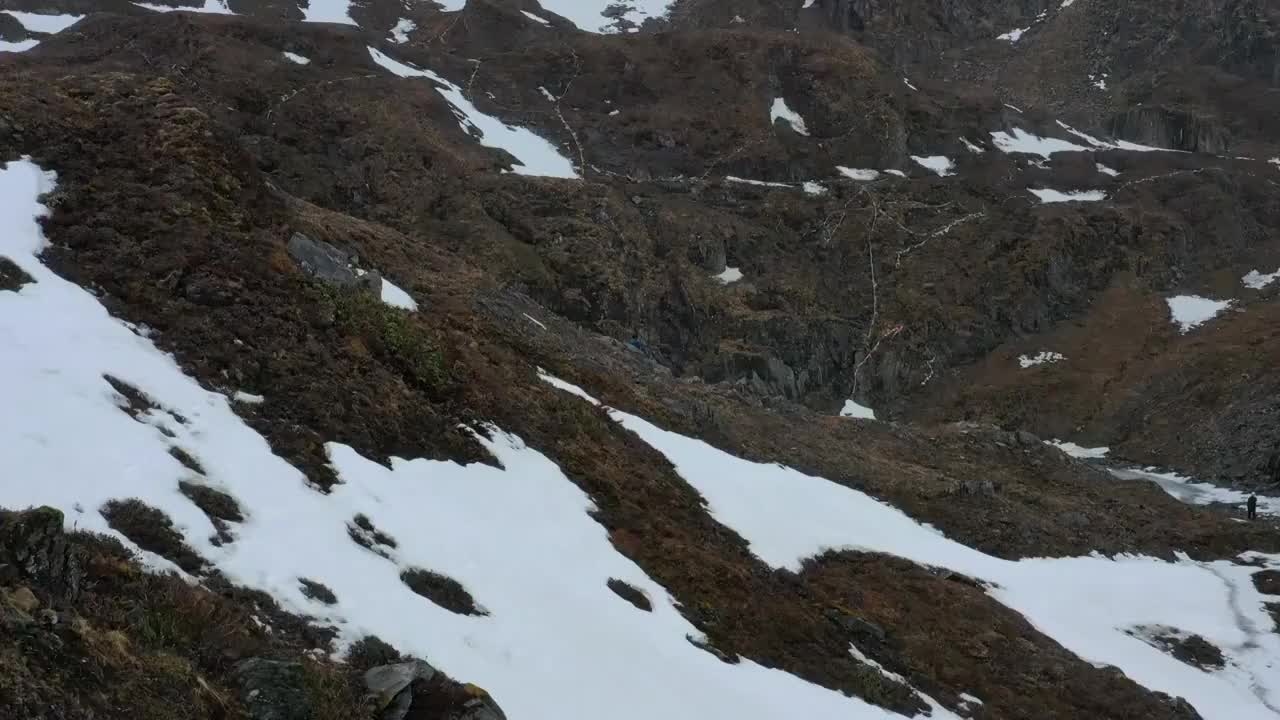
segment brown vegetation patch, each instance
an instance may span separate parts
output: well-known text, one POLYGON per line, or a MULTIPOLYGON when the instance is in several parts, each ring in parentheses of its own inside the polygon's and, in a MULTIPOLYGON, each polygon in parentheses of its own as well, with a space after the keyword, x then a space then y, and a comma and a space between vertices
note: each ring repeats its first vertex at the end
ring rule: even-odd
POLYGON ((175 445, 170 447, 169 453, 172 457, 189 470, 199 475, 204 475, 204 470, 201 464, 188 452, 182 448, 175 445))
POLYGON ((487 615, 488 613, 478 606, 471 595, 460 583, 444 575, 427 570, 415 568, 401 572, 401 579, 412 591, 439 606, 454 613, 464 615, 487 615))
POLYGON ((327 605, 333 605, 337 603, 337 597, 330 588, 319 582, 304 578, 300 578, 299 582, 301 586, 303 595, 310 599, 312 599, 327 605))
POLYGON ((1251 577, 1254 585, 1258 592, 1267 595, 1280 595, 1280 570, 1269 569, 1253 573, 1251 577))
POLYGON ((236 499, 228 494, 211 487, 183 480, 179 482, 179 490, 199 508, 209 519, 217 531, 213 539, 215 546, 234 541, 228 523, 244 521, 236 499))
POLYGON ((1183 663, 1207 671, 1225 668, 1225 659, 1220 649, 1199 635, 1194 634, 1186 635, 1173 628, 1140 626, 1126 631, 1129 635, 1136 637, 1168 654, 1183 663))
POLYGON ((652 604, 648 597, 643 591, 627 582, 614 578, 610 578, 607 582, 607 586, 617 595, 639 609, 648 612, 652 611, 652 604))
POLYGON ((141 548, 167 559, 188 573, 199 574, 206 568, 206 561, 187 545, 182 535, 173 527, 172 520, 163 512, 135 498, 109 501, 99 510, 110 526, 120 532, 141 548))
POLYGON ((382 548, 397 548, 397 543, 393 537, 376 528, 370 519, 365 514, 356 514, 348 525, 348 533, 350 538, 359 545, 383 557, 389 557, 388 552, 382 548))
MULTIPOLYGON (((172 574, 144 572, 119 542, 107 536, 72 532, 63 538, 27 536, 26 543, 66 542, 75 562, 63 570, 79 569, 84 575, 74 596, 64 591, 68 584, 33 574, 24 578, 47 613, 48 622, 37 622, 0 602, 0 716, 18 718, 64 718, 72 720, 125 716, 142 720, 226 720, 245 716, 230 671, 239 660, 250 657, 299 658, 305 650, 330 644, 296 634, 293 625, 281 621, 270 633, 253 620, 259 609, 244 595, 211 591, 172 574)), ((343 665, 306 659, 304 696, 317 720, 372 720, 371 715, 360 703, 360 677, 343 665)), ((0 563, 13 563, 5 548, 0 548, 0 563)), ((24 513, 4 514, 7 519, 20 519, 24 513)))

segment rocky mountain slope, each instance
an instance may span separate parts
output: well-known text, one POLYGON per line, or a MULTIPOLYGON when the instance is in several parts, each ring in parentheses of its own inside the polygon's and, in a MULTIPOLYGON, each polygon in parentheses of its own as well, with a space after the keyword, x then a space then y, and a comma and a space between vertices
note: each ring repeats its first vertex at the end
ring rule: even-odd
POLYGON ((1213 0, 1208 7, 1086 0, 1044 3, 655 0, 446 0, 206 0, 202 7, 103 0, 0 0, 0 397, 0 448, 11 461, 0 484, 0 670, 0 709, 25 718, 416 718, 673 717, 1270 718, 1280 714, 1276 512, 1280 480, 1280 146, 1276 9, 1263 2, 1213 0), (1249 488, 1263 492, 1263 520, 1246 523, 1235 505, 1249 488))

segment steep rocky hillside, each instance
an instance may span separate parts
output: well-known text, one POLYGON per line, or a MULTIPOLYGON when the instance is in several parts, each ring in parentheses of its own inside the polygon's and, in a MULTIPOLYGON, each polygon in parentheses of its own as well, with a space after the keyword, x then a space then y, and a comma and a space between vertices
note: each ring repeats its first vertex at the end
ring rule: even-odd
POLYGON ((1280 472, 1280 156, 1276 10, 1262 3, 1215 0, 1203 9, 1144 2, 951 3, 515 0, 207 0, 200 6, 103 0, 0 0, 0 449, 11 461, 0 484, 0 710, 28 718, 501 718, 601 717, 1272 718, 1280 714, 1278 607, 1280 472), (1238 508, 1249 488, 1263 493, 1257 522, 1238 508))

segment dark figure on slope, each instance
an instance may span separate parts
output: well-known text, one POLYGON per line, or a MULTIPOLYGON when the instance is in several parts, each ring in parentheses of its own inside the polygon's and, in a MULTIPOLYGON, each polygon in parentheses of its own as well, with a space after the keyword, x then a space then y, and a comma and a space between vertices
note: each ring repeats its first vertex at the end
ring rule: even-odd
POLYGON ((1257 498, 1256 494, 1251 494, 1247 500, 1247 511, 1248 519, 1252 520, 1256 519, 1257 511, 1257 498))

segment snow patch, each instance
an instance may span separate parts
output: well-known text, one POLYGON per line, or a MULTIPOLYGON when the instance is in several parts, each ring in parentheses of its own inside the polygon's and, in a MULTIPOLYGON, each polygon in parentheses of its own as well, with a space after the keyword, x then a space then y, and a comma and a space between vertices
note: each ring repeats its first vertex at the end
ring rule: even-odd
POLYGON ((1030 30, 1030 26, 1025 28, 1017 28, 997 36, 997 39, 1007 41, 1011 43, 1017 43, 1026 32, 1030 30))
POLYGON ((1106 193, 1100 190, 1076 191, 1061 191, 1050 189, 1038 189, 1028 188, 1028 192, 1037 196, 1042 203, 1083 202, 1095 202, 1105 200, 1106 193))
POLYGON ((999 151, 1006 153, 1031 154, 1047 159, 1053 154, 1059 152, 1086 152, 1088 148, 1066 141, 1054 138, 1042 137, 1033 134, 1019 128, 1014 128, 1010 132, 998 131, 990 133, 994 144, 999 151))
POLYGON ((910 89, 914 91, 918 91, 918 88, 911 83, 908 78, 904 77, 903 80, 904 84, 910 89))
POLYGON ((769 187, 786 188, 791 189, 791 185, 784 183, 741 178, 736 176, 725 176, 725 180, 732 183, 745 184, 757 186, 769 187))
POLYGON ((307 65, 311 62, 309 58, 292 52, 285 51, 281 54, 288 60, 296 64, 303 65, 307 65))
POLYGON ((907 177, 906 173, 900 170, 896 169, 885 169, 884 172, 888 174, 903 178, 907 177))
POLYGON ((13 17, 28 31, 53 34, 59 33, 77 22, 85 16, 81 15, 61 14, 45 14, 8 10, 0 11, 13 17))
POLYGON ((380 297, 385 304, 410 311, 417 311, 418 305, 408 293, 384 278, 382 278, 380 297))
POLYGON ((863 169, 851 168, 837 165, 836 168, 839 173, 850 179, 857 181, 872 181, 878 178, 880 174, 879 171, 872 169, 863 169))
POLYGON ((1072 442, 1065 442, 1057 440, 1051 440, 1046 443, 1058 448, 1073 458, 1086 459, 1096 459, 1104 457, 1109 453, 1109 447, 1105 447, 1087 448, 1072 442))
POLYGON ((1233 304, 1234 300, 1225 300, 1221 301, 1195 296, 1184 296, 1167 297, 1166 301, 1170 310, 1172 322, 1180 326, 1180 331, 1184 334, 1208 321, 1233 304))
POLYGON ((847 399, 843 407, 839 413, 841 417, 849 417, 863 419, 875 420, 875 414, 873 409, 862 405, 851 399, 847 399))
POLYGON ((418 28, 413 20, 405 18, 400 18, 397 23, 390 31, 392 41, 398 44, 403 44, 409 41, 409 34, 418 28))
POLYGON ((911 155, 911 159, 918 164, 932 171, 941 177, 949 176, 954 174, 953 170, 954 166, 953 162, 946 156, 917 156, 911 155))
POLYGON ((537 15, 533 13, 528 11, 522 10, 521 13, 528 18, 542 25, 546 26, 550 26, 550 21, 537 15))
POLYGON ((770 110, 770 123, 772 124, 781 119, 788 123, 796 133, 806 136, 809 134, 804 120, 799 114, 789 108, 783 98, 778 97, 773 100, 770 110))
POLYGON ((712 276, 723 284, 729 284, 741 280, 743 275, 739 268, 726 266, 725 270, 718 274, 712 276))
POLYGON ((1280 278, 1280 268, 1275 272, 1268 274, 1262 274, 1255 269, 1246 274, 1242 279, 1242 283, 1247 287, 1257 290, 1263 289, 1280 278))
POLYGON ((594 406, 601 406, 601 402, 581 388, 549 374, 542 368, 538 366, 537 371, 540 379, 558 389, 579 397, 587 401, 594 406))
POLYGON ((165 5, 133 2, 134 5, 157 12, 165 13, 178 11, 211 14, 235 14, 228 7, 226 0, 205 0, 204 5, 198 7, 194 6, 185 6, 177 7, 165 5))
POLYGON ((1113 177, 1118 176, 1120 172, 1105 165, 1100 163, 1095 163, 1096 170, 1101 173, 1113 177))
POLYGON ((806 181, 802 183, 803 190, 808 194, 817 196, 827 194, 828 190, 826 187, 816 182, 810 181, 806 181))
MULTIPOLYGON (((350 0, 307 0, 308 4, 303 10, 305 22, 328 23, 351 25, 358 25, 350 16, 350 0)), ((207 3, 215 0, 206 0, 207 3)))
MULTIPOLYGON (((1108 472, 1119 478, 1129 480, 1144 480, 1156 483, 1166 493, 1182 502, 1193 505, 1227 504, 1244 508, 1250 493, 1194 480, 1188 477, 1172 472, 1160 472, 1153 468, 1138 469, 1108 468, 1108 472)), ((1260 516, 1280 516, 1280 497, 1258 495, 1257 511, 1260 516)))
POLYGON ((962 143, 969 152, 976 154, 981 154, 985 152, 985 149, 977 145, 964 137, 959 138, 962 143))
POLYGON ((38 45, 40 41, 33 39, 28 39, 14 42, 0 40, 0 52, 24 52, 38 45))
POLYGON ((235 402, 254 405, 265 403, 265 397, 261 395, 256 395, 241 391, 237 391, 233 394, 232 398, 235 402))
POLYGON ((511 154, 517 161, 511 171, 524 175, 569 178, 577 178, 572 162, 558 151, 555 146, 526 128, 509 126, 498 119, 480 112, 464 95, 461 88, 429 70, 418 69, 395 60, 370 46, 368 51, 375 63, 400 77, 409 78, 417 77, 426 78, 437 84, 437 91, 448 101, 462 129, 474 137, 484 146, 502 149, 511 154))
POLYGON ((1021 355, 1018 359, 1020 367, 1024 369, 1043 364, 1051 364, 1067 359, 1061 353, 1050 351, 1043 351, 1033 356, 1021 355))
POLYGON ((522 313, 523 316, 531 322, 536 325, 541 329, 546 330, 547 326, 543 323, 527 313, 522 313))
MULTIPOLYGON (((621 23, 632 23, 639 25, 649 18, 659 19, 665 16, 673 0, 543 0, 539 3, 543 9, 560 16, 574 23, 581 30, 593 33, 617 33, 621 23)), ((628 28, 627 32, 633 32, 637 28, 628 28)))

